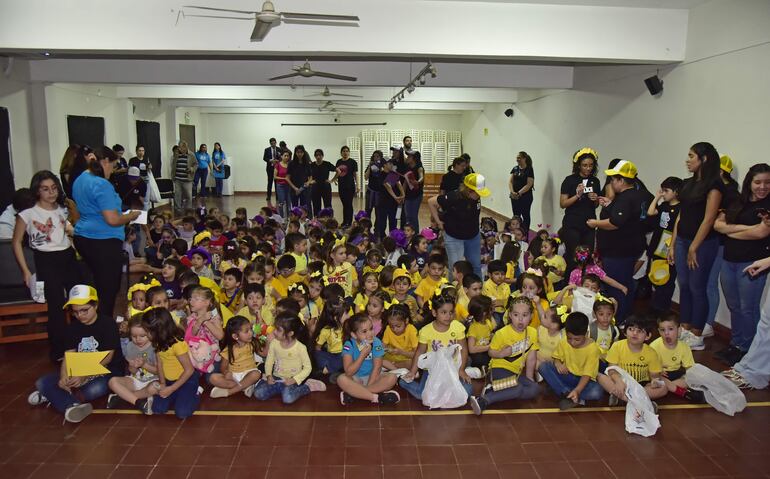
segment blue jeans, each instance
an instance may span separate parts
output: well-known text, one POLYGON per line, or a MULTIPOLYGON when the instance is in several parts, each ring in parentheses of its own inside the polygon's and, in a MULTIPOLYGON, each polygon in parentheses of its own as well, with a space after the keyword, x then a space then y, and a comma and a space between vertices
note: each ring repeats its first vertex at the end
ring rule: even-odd
MULTIPOLYGON (((426 370, 421 370, 420 381, 414 380, 411 382, 407 382, 402 379, 399 380, 399 385, 415 398, 421 400, 421 396, 430 373, 426 370)), ((461 381, 463 387, 470 396, 472 393, 472 385, 461 381)))
MULTIPOLYGON (((494 391, 491 389, 486 390, 483 396, 483 400, 487 405, 503 401, 517 399, 532 399, 536 397, 540 394, 540 388, 538 384, 521 374, 518 378, 518 384, 514 387, 512 387, 498 391, 494 391)), ((490 373, 492 380, 497 380, 507 378, 515 375, 511 371, 501 368, 491 368, 490 373)))
POLYGON ((638 257, 603 257, 603 267, 606 274, 628 289, 628 294, 624 295, 622 291, 605 285, 608 295, 618 301, 618 308, 615 315, 617 322, 622 323, 631 311, 633 307, 633 298, 634 282, 633 278, 634 272, 634 266, 638 257))
MULTIPOLYGON (((557 396, 561 398, 566 397, 578 384, 581 378, 571 373, 564 374, 560 374, 553 362, 546 362, 540 365, 539 371, 543 378, 557 396)), ((590 380, 580 394, 579 399, 583 401, 598 400, 602 398, 604 394, 604 390, 595 380, 590 380)))
POLYGON ((36 382, 36 388, 50 403, 58 412, 63 413, 69 408, 75 405, 89 402, 93 400, 107 395, 109 392, 108 382, 112 375, 106 375, 97 377, 78 388, 74 389, 72 393, 60 388, 58 384, 60 377, 60 372, 53 372, 39 378, 36 382))
POLYGON ((690 270, 687 263, 688 250, 692 241, 678 236, 675 245, 675 263, 680 293, 679 303, 680 307, 680 317, 681 323, 690 325, 695 329, 702 330, 706 323, 708 311, 707 283, 719 245, 718 237, 709 238, 703 241, 696 254, 698 264, 698 268, 690 270))
POLYGON ((277 379, 275 383, 271 385, 265 379, 259 382, 254 391, 254 397, 259 400, 266 400, 280 394, 284 404, 291 404, 306 395, 310 394, 310 388, 305 384, 300 385, 296 384, 287 386, 281 380, 277 379))
POLYGON ((422 192, 420 195, 414 198, 410 198, 406 199, 404 205, 406 216, 406 222, 414 227, 415 231, 420 231, 419 224, 419 211, 423 198, 422 192))
POLYGON ((282 184, 276 183, 275 185, 276 197, 278 205, 278 213, 285 219, 287 219, 290 207, 291 200, 290 196, 290 192, 291 188, 288 184, 282 184))
POLYGON ((720 273, 722 269, 724 249, 724 245, 719 245, 709 277, 707 287, 708 303, 709 307, 706 320, 707 323, 713 326, 720 303, 720 293, 719 289, 720 277, 720 273))
MULTIPOLYGON (((182 419, 192 416, 199 405, 200 401, 200 397, 198 393, 199 379, 199 373, 195 370, 191 377, 169 396, 164 398, 156 394, 153 399, 152 410, 154 414, 165 414, 169 409, 173 408, 177 418, 182 419)), ((165 385, 170 386, 176 382, 167 380, 165 385)))
POLYGON ((329 374, 333 373, 343 371, 342 353, 331 353, 325 350, 316 350, 314 353, 314 357, 317 369, 321 371, 326 368, 329 374))
POLYGON ((454 263, 463 259, 463 257, 472 264, 474 273, 481 277, 481 255, 480 251, 481 247, 480 238, 480 233, 473 238, 465 240, 455 238, 444 232, 444 233, 445 244, 448 260, 449 271, 451 272, 454 263))
MULTIPOLYGON (((397 227, 397 220, 396 216, 397 208, 396 204, 378 204, 375 208, 375 212, 376 216, 375 221, 375 236, 379 241, 386 236, 386 229, 388 233, 397 227)), ((388 194, 387 192, 381 194, 388 194)))
POLYGON ((222 195, 223 187, 223 178, 214 177, 215 183, 215 193, 218 197, 222 195))
POLYGON ((724 261, 721 270, 721 283, 727 306, 730 311, 732 340, 731 344, 742 351, 748 351, 755 335, 760 317, 760 305, 767 278, 767 273, 753 278, 742 270, 754 262, 737 262, 724 261))
POLYGON ((199 196, 206 196, 206 183, 208 175, 208 168, 198 168, 195 172, 193 180, 193 194, 195 194, 199 180, 201 184, 199 196))

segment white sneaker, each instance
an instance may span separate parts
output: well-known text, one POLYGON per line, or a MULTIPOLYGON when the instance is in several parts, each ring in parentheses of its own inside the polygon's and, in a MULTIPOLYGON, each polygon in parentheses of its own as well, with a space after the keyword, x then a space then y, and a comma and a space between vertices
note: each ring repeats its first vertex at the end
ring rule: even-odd
POLYGON ((467 375, 472 379, 479 379, 483 377, 483 374, 480 368, 474 367, 466 367, 465 370, 466 375, 467 375))
POLYGON ((311 392, 321 392, 326 391, 326 384, 319 380, 311 379, 306 379, 305 383, 309 388, 311 392))
POLYGON ((65 411, 65 421, 73 423, 78 423, 82 421, 89 415, 92 413, 93 409, 92 405, 88 403, 85 403, 72 406, 65 411))
POLYGON ((29 404, 32 406, 38 406, 47 403, 49 400, 38 391, 36 390, 29 394, 27 399, 29 404))
POLYGON ((225 398, 229 396, 229 393, 227 389, 219 387, 213 387, 211 391, 210 392, 210 397, 213 398, 225 398))
POLYGON ((712 325, 707 323, 704 327, 702 331, 701 337, 704 338, 709 338, 714 336, 715 334, 714 329, 712 325))
POLYGON ((700 351, 705 349, 705 344, 703 339, 701 336, 697 336, 693 333, 687 330, 684 334, 680 334, 680 340, 689 346, 691 350, 696 351, 700 351))
POLYGON ((249 398, 253 397, 253 393, 255 388, 255 385, 251 385, 244 389, 244 395, 249 398))
POLYGON ((535 371, 535 379, 537 383, 541 383, 544 380, 541 374, 537 371, 535 371))
POLYGON ((395 375, 400 378, 401 377, 409 373, 409 369, 405 368, 398 368, 388 371, 386 371, 387 373, 395 375))

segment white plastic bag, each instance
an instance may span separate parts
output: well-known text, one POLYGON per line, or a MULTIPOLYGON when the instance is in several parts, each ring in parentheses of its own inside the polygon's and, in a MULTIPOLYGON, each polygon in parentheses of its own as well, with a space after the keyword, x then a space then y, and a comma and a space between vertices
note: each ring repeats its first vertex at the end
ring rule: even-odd
POLYGON ((698 390, 703 391, 707 403, 719 411, 732 417, 736 412, 740 412, 746 407, 747 403, 745 396, 741 390, 728 379, 716 372, 700 364, 695 364, 686 371, 685 379, 689 387, 698 390))
POLYGON ((458 373, 461 361, 461 345, 454 344, 434 352, 425 353, 418 358, 418 368, 428 370, 429 374, 422 395, 422 403, 429 408, 456 408, 466 405, 469 396, 460 382, 458 373))
POLYGON ((596 295, 593 291, 583 287, 578 287, 573 291, 572 312, 580 312, 586 314, 589 318, 593 318, 593 307, 596 295))
POLYGON ((647 437, 652 437, 661 426, 658 416, 655 413, 654 407, 645 390, 633 377, 620 367, 616 366, 611 366, 607 368, 607 373, 614 370, 621 375, 622 379, 626 385, 625 393, 628 400, 626 407, 625 422, 625 427, 627 432, 647 437))
POLYGON ((162 198, 160 197, 160 193, 159 188, 153 174, 150 169, 147 176, 147 197, 149 201, 153 203, 157 203, 161 202, 162 198))

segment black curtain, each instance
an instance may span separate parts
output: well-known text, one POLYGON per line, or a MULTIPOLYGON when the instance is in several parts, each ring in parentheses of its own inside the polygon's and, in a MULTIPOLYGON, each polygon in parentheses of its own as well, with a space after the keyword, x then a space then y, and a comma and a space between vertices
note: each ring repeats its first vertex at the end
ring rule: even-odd
POLYGON ((0 107, 0 211, 4 211, 8 204, 10 204, 15 190, 14 180, 11 166, 10 153, 10 123, 8 108, 0 107))
POLYGON ((153 175, 157 178, 161 177, 162 168, 161 153, 160 130, 160 124, 156 122, 144 121, 136 120, 137 144, 145 146, 145 155, 150 160, 152 167, 153 175))
POLYGON ((105 125, 104 118, 100 117, 91 117, 68 115, 67 120, 69 144, 87 145, 93 148, 104 146, 105 138, 105 125))

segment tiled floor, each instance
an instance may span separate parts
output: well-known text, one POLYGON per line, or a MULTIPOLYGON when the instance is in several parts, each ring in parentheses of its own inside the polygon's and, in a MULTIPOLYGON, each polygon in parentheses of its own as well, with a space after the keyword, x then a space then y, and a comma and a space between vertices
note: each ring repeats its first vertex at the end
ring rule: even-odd
MULTIPOLYGON (((94 414, 79 425, 63 424, 61 416, 46 408, 31 408, 25 401, 36 377, 50 370, 45 342, 0 346, 0 477, 13 479, 36 478, 209 478, 237 477, 263 479, 449 479, 585 478, 770 477, 770 461, 767 445, 770 440, 770 406, 758 404, 731 418, 708 408, 676 409, 685 403, 675 398, 661 401, 661 428, 653 439, 625 434, 623 410, 577 410, 567 413, 555 412, 556 399, 547 392, 534 401, 504 404, 479 419, 467 411, 431 412, 403 392, 401 404, 385 410, 360 402, 343 409, 338 403, 338 389, 332 385, 326 393, 314 393, 287 408, 276 399, 264 403, 240 397, 214 400, 204 397, 200 414, 181 422, 172 416, 144 416, 103 411, 104 400, 94 403, 103 414, 94 414)), ((718 369, 710 355, 719 345, 709 339, 707 350, 696 354, 696 360, 718 369)), ((751 391, 747 396, 751 402, 770 401, 768 391, 751 391)))

